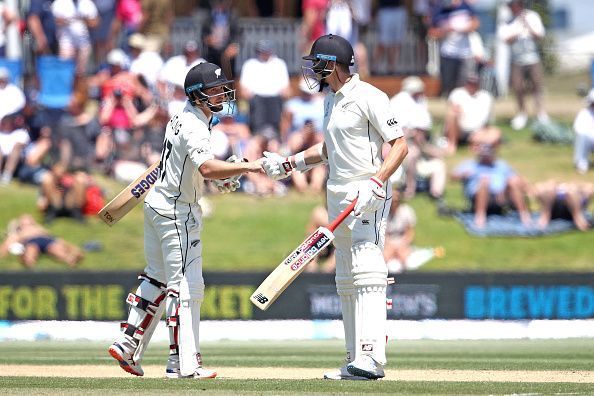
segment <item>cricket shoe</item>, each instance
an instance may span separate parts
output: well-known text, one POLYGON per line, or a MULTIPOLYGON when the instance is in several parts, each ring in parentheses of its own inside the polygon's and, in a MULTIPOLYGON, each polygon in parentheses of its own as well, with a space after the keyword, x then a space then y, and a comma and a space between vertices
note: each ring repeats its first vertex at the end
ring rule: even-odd
POLYGON ((385 376, 384 370, 382 365, 377 362, 371 357, 367 355, 362 355, 356 359, 352 362, 347 364, 347 371, 351 374, 355 376, 359 376, 364 377, 370 379, 379 379, 385 376))
POLYGON ((166 377, 171 379, 182 378, 209 379, 215 378, 218 374, 213 370, 207 369, 202 366, 202 362, 201 355, 197 354, 198 363, 199 363, 198 367, 193 374, 186 376, 182 375, 180 371, 180 367, 179 358, 177 355, 169 358, 166 370, 166 377))
MULTIPOLYGON (((133 375, 139 376, 143 376, 144 372, 140 364, 133 360, 133 356, 135 349, 129 352, 127 346, 128 342, 118 342, 116 341, 109 347, 108 352, 112 357, 118 361, 121 368, 125 371, 133 375)), ((136 347, 134 344, 134 348, 136 347)))
POLYGON ((369 378, 361 376, 353 375, 347 371, 347 366, 346 364, 339 369, 324 373, 324 379, 333 380, 369 380, 369 378))

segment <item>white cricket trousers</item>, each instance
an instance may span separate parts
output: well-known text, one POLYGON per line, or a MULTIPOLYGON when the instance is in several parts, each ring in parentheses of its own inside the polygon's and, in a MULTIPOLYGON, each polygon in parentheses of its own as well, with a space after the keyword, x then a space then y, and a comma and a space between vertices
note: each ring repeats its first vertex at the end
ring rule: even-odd
MULTIPOLYGON (((387 268, 383 255, 387 218, 392 199, 391 192, 391 185, 388 181, 385 185, 387 199, 384 205, 378 211, 365 213, 359 218, 350 215, 335 231, 336 274, 335 278, 338 295, 340 296, 345 334, 345 343, 348 361, 352 361, 361 355, 369 355, 382 365, 386 363, 385 349, 386 339, 386 296, 387 268)), ((346 200, 347 194, 355 196, 360 184, 366 181, 369 177, 365 177, 357 180, 341 181, 328 180, 327 187, 328 220, 332 220, 351 203, 346 200)))
POLYGON ((202 223, 200 206, 196 204, 178 203, 175 211, 167 212, 158 209, 154 209, 145 203, 144 208, 144 248, 146 263, 145 271, 147 275, 167 285, 167 290, 179 293, 180 300, 203 299, 204 283, 202 273, 202 248, 201 235, 202 223))

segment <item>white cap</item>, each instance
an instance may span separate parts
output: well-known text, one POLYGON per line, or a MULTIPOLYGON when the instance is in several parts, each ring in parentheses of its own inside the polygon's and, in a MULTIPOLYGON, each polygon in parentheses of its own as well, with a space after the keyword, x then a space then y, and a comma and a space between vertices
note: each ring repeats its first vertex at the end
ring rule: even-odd
POLYGON ((404 79, 402 83, 402 90, 411 94, 421 93, 425 91, 424 90, 425 86, 423 82, 419 77, 415 76, 409 76, 404 79))
POLYGON ((128 44, 130 47, 140 49, 144 49, 146 45, 146 40, 145 36, 140 33, 133 33, 128 39, 128 44))
POLYGON ((124 67, 127 65, 128 59, 126 55, 122 49, 118 48, 113 48, 115 49, 110 50, 106 58, 108 64, 117 66, 124 67))

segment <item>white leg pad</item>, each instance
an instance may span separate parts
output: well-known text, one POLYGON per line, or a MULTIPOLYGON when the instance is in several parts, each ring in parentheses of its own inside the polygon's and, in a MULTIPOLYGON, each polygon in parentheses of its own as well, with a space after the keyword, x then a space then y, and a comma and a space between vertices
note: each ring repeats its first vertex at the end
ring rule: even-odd
POLYGON ((345 337, 346 357, 347 363, 355 359, 356 345, 357 336, 356 331, 356 320, 355 316, 356 312, 356 289, 354 285, 354 280, 352 275, 351 266, 350 238, 337 237, 334 242, 336 249, 335 255, 336 263, 336 273, 335 280, 338 294, 340 298, 345 337))
POLYGON ((386 345, 386 287, 387 269, 382 252, 378 245, 368 242, 353 245, 352 251, 354 288, 356 288, 356 329, 357 336, 356 355, 368 355, 381 365, 385 365, 386 359, 385 349, 386 345))
POLYGON ((199 345, 199 334, 200 312, 201 301, 197 300, 181 301, 179 308, 179 318, 180 322, 179 329, 179 346, 180 368, 180 372, 182 376, 187 376, 191 375, 199 368, 198 353, 200 352, 199 345))
POLYGON ((142 280, 134 294, 129 294, 126 301, 131 305, 123 336, 136 340, 137 346, 132 355, 134 360, 139 363, 141 361, 155 329, 163 315, 165 298, 164 285, 159 285, 159 281, 148 277, 143 274, 138 278, 142 280), (136 329, 135 334, 131 334, 132 329, 136 329))

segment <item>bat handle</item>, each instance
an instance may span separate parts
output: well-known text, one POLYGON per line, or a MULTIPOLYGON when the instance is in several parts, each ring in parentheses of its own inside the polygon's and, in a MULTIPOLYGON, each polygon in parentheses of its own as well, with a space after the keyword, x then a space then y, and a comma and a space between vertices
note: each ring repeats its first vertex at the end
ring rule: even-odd
POLYGON ((357 201, 357 198, 355 198, 333 221, 329 224, 327 228, 332 232, 345 220, 354 209, 355 206, 357 201))

